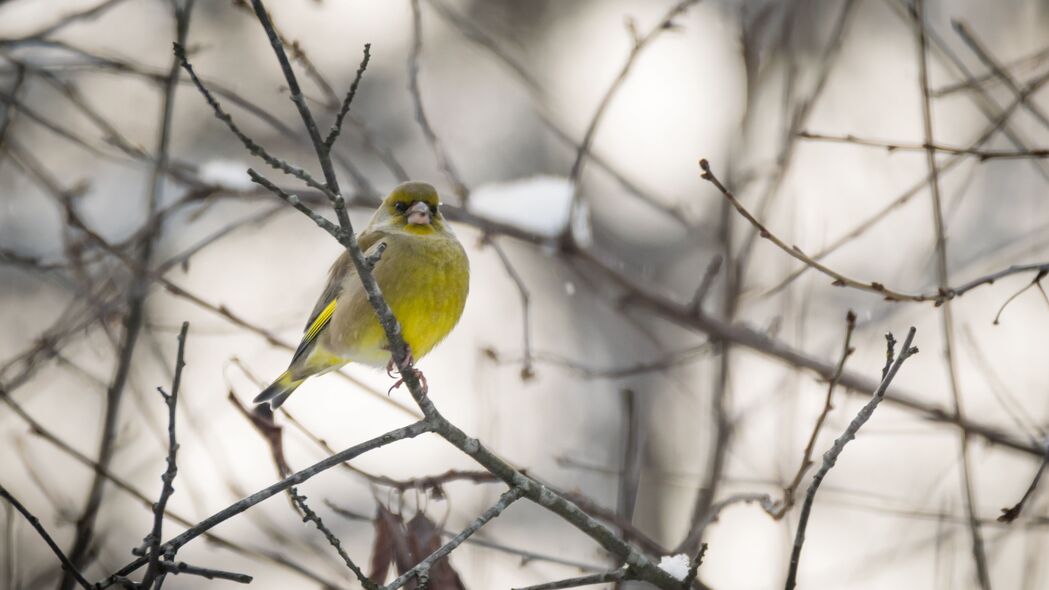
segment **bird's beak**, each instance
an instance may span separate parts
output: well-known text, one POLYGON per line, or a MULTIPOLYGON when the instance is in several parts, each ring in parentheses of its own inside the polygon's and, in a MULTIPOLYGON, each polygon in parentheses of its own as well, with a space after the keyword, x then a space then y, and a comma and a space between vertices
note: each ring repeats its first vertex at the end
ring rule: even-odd
POLYGON ((409 224, 422 225, 427 225, 431 223, 431 212, 426 202, 418 201, 406 210, 406 219, 409 224))

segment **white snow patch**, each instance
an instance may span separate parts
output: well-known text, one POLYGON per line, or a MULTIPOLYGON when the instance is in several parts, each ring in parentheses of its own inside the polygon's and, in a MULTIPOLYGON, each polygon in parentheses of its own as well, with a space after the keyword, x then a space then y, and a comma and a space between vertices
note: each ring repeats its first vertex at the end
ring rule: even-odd
MULTIPOLYGON (((567 178, 547 175, 539 175, 531 177, 482 185, 473 191, 468 202, 468 211, 487 219, 503 223, 549 238, 555 238, 562 234, 569 223, 574 188, 567 178)), ((586 210, 577 212, 577 216, 586 214, 586 210)))
POLYGON ((658 565, 659 568, 671 576, 678 580, 683 581, 687 575, 690 565, 690 558, 684 554, 677 554, 670 556, 663 556, 658 565))
POLYGON ((589 206, 585 200, 580 199, 577 204, 571 218, 571 230, 572 236, 576 244, 583 247, 591 246, 593 239, 591 228, 589 206))
POLYGON ((246 171, 248 166, 240 161, 223 159, 216 159, 207 162, 200 166, 199 175, 202 182, 229 190, 245 192, 253 189, 254 185, 246 171))

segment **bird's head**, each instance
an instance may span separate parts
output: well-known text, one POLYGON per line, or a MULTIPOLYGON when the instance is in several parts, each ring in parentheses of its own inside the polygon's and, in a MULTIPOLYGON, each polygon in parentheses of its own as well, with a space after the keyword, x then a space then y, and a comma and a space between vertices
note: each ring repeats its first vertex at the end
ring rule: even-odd
POLYGON ((432 185, 423 182, 409 181, 396 186, 384 200, 376 214, 376 219, 381 225, 398 229, 411 233, 424 235, 445 230, 445 221, 440 209, 440 201, 438 193, 432 185))

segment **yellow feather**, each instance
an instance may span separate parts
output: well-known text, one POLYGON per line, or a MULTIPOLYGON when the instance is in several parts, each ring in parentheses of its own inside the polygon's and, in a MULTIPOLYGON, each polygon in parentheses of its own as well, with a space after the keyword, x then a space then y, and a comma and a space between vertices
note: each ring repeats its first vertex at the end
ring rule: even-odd
POLYGON ((319 314, 307 331, 303 338, 303 342, 311 342, 330 319, 337 305, 337 299, 333 299, 319 314))
MULTIPOLYGON (((455 326, 463 312, 469 288, 469 262, 462 246, 448 227, 439 209, 439 198, 433 187, 424 183, 410 182, 396 187, 377 210, 368 226, 359 236, 359 244, 366 255, 373 255, 382 243, 385 249, 372 270, 376 282, 401 325, 403 337, 417 361, 433 349, 455 326), (427 223, 409 223, 404 213, 412 203, 427 203, 433 218, 427 223)), ((257 404, 268 400, 275 408, 306 379, 352 362, 382 367, 390 360, 390 352, 385 335, 346 251, 332 267, 328 286, 314 310, 317 314, 308 327, 286 373, 255 399, 257 404)))

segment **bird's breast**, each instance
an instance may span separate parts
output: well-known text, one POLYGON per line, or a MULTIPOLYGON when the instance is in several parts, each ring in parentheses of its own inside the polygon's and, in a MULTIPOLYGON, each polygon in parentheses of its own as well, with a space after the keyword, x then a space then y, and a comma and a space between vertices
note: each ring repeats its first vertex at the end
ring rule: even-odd
MULTIPOLYGON (((388 246, 372 272, 384 296, 401 325, 403 337, 410 347, 416 360, 420 359, 448 335, 462 315, 469 288, 469 264, 463 248, 453 237, 408 236, 383 237, 388 246)), ((343 317, 343 352, 350 360, 376 366, 384 366, 389 358, 385 334, 359 283, 359 277, 353 276, 347 279, 358 282, 358 287, 343 291, 354 293, 343 317)))

